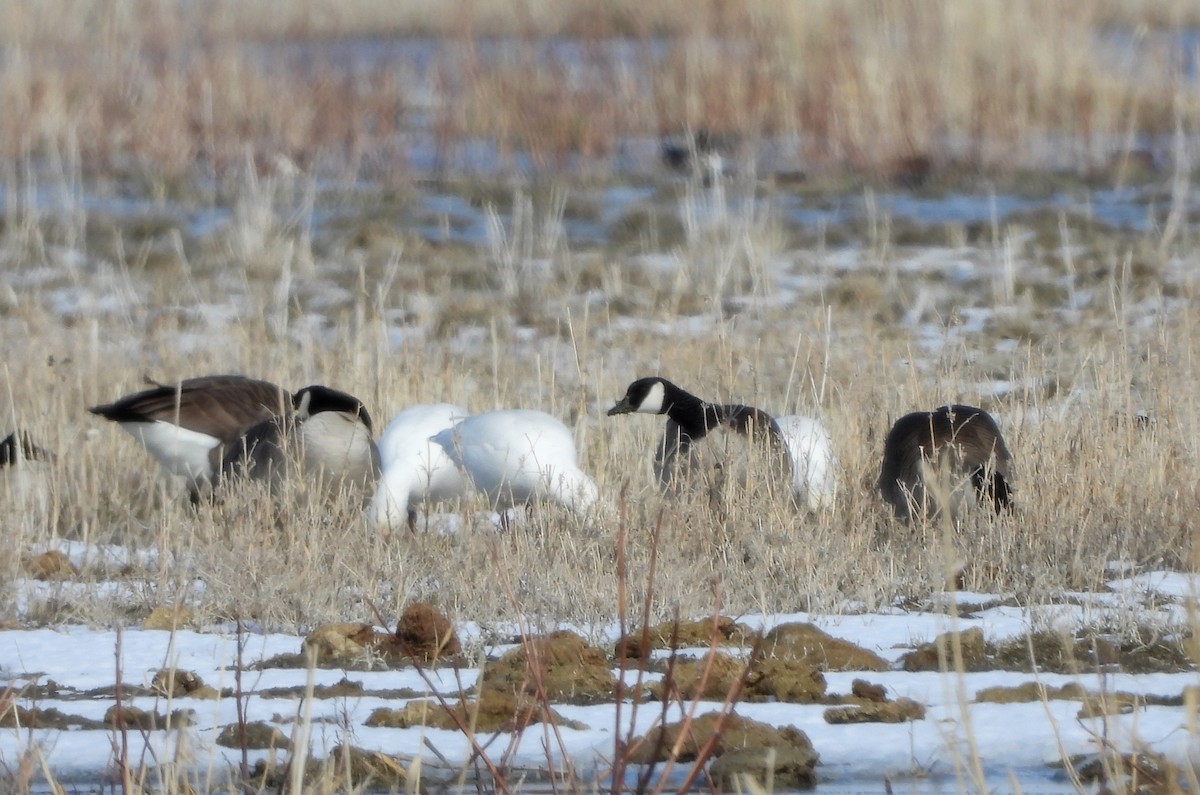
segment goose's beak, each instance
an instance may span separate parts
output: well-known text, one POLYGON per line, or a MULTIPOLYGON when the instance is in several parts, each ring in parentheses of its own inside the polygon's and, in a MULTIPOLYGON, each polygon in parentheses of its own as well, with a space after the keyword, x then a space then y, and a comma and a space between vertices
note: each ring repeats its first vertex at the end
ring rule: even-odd
POLYGON ((608 410, 607 415, 612 416, 627 413, 632 413, 636 410, 632 405, 628 396, 624 396, 618 403, 608 410))

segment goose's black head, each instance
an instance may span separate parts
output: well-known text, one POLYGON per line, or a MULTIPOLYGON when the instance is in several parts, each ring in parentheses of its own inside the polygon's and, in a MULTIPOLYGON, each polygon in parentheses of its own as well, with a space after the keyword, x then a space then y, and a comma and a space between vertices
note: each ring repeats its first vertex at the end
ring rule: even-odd
POLYGON ((321 385, 310 385, 296 392, 293 398, 293 406, 296 412, 302 419, 323 412, 339 412, 355 416, 373 433, 373 426, 371 418, 362 401, 350 394, 321 385))
POLYGON ((624 397, 606 413, 610 416, 629 413, 665 414, 669 411, 673 403, 672 397, 681 390, 666 380, 658 377, 648 377, 639 379, 630 384, 624 397))

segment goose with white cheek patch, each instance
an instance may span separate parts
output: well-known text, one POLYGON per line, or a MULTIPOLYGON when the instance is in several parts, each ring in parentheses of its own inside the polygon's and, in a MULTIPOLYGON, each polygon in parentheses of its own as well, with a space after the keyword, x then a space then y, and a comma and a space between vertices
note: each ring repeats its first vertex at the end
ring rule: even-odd
POLYGON ((298 477, 303 479, 305 485, 333 496, 344 491, 366 494, 373 488, 380 472, 380 454, 373 437, 373 423, 363 403, 353 395, 321 385, 312 385, 299 390, 292 398, 293 410, 286 415, 265 420, 249 429, 226 452, 220 466, 221 478, 237 475, 268 482, 277 487, 298 477))
POLYGON ((1012 493, 1010 483, 1012 459, 995 420, 984 410, 966 405, 949 405, 934 410, 910 413, 894 423, 886 438, 878 485, 883 497, 893 508, 898 517, 905 520, 936 515, 940 508, 935 497, 948 494, 950 518, 956 518, 972 494, 980 501, 991 504, 998 514, 1012 506, 1012 493))
POLYGON ((776 418, 757 408, 739 404, 716 404, 707 402, 661 377, 640 378, 629 385, 624 397, 607 412, 609 416, 630 413, 666 414, 668 418, 664 434, 656 447, 654 464, 656 475, 665 491, 675 488, 683 472, 693 461, 697 444, 718 430, 729 430, 756 443, 790 473, 790 489, 797 502, 813 512, 832 507, 837 492, 836 465, 829 433, 820 422, 812 418, 795 415, 776 418))
POLYGON ((501 513, 502 523, 506 523, 506 511, 511 507, 545 501, 556 503, 579 515, 585 515, 597 505, 599 494, 595 482, 579 468, 577 451, 571 431, 559 419, 540 411, 515 409, 494 411, 471 416, 438 433, 434 439, 475 488, 487 496, 493 508, 501 513))
POLYGON ((275 384, 238 375, 215 375, 185 379, 176 384, 154 384, 153 388, 128 395, 113 403, 90 407, 88 411, 117 423, 141 443, 168 473, 186 478, 192 502, 196 503, 214 479, 226 449, 252 426, 283 413, 291 407, 291 397, 275 384))
POLYGON ((470 414, 465 409, 454 404, 441 403, 411 406, 396 414, 385 429, 378 444, 382 465, 382 474, 368 512, 369 519, 382 530, 395 530, 405 522, 410 531, 415 531, 417 520, 416 506, 455 499, 465 494, 468 483, 454 461, 433 437, 453 427, 470 414))

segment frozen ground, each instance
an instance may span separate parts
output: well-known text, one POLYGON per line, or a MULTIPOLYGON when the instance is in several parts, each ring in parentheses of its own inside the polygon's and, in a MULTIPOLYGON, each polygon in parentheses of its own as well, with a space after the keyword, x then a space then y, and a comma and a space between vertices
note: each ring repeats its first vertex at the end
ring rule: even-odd
MULTIPOLYGON (((1121 673, 1035 674, 1000 671, 961 674, 890 672, 827 673, 828 693, 849 693, 852 679, 864 677, 885 686, 891 697, 910 697, 929 707, 925 720, 899 724, 828 725, 822 718, 826 706, 777 703, 739 704, 738 714, 779 726, 791 724, 807 732, 820 756, 820 792, 877 791, 890 779, 895 791, 972 791, 968 767, 977 757, 991 791, 1074 792, 1070 777, 1055 763, 1063 757, 1094 752, 1101 739, 1123 750, 1151 750, 1185 766, 1200 752, 1186 707, 1149 706, 1104 718, 1078 718, 1079 700, 1000 704, 974 702, 977 690, 1038 680, 1051 687, 1076 681, 1089 691, 1176 697, 1198 684, 1195 672, 1134 675, 1121 673)), ((228 627, 200 633, 61 627, 0 631, 0 681, 19 703, 100 721, 114 702, 112 690, 119 667, 124 684, 148 686, 156 670, 172 666, 193 672, 217 689, 234 687, 238 638, 228 627), (33 701, 24 695, 27 686, 55 683, 56 693, 33 701)), ((1141 611, 1141 621, 1165 628, 1187 626, 1187 613, 1197 587, 1196 578, 1163 571, 1111 582, 1106 593, 1064 595, 1064 605, 1023 608, 1003 605, 1001 597, 959 593, 955 598, 966 616, 895 609, 885 613, 831 616, 803 614, 740 617, 741 622, 766 628, 788 621, 812 621, 831 634, 864 646, 896 664, 903 653, 947 630, 982 629, 988 640, 1000 640, 1053 626, 1068 627, 1101 622, 1109 612, 1141 611)), ((291 737, 299 733, 296 717, 311 709, 310 750, 318 759, 342 742, 403 757, 419 756, 436 765, 435 751, 451 763, 468 759, 470 745, 460 733, 442 730, 367 728, 362 723, 377 706, 400 707, 406 700, 365 695, 312 700, 306 707, 294 692, 279 698, 262 694, 268 689, 333 684, 347 678, 368 692, 408 688, 420 695, 430 688, 414 668, 387 671, 270 669, 243 671, 247 720, 270 722, 291 737)), ((239 763, 241 751, 213 744, 219 728, 237 722, 235 700, 132 698, 131 705, 165 714, 180 709, 191 711, 191 725, 169 732, 128 732, 129 759, 149 765, 169 760, 199 771, 211 771, 218 782, 239 763)), ((13 770, 24 753, 34 748, 60 782, 98 783, 113 764, 115 734, 101 730, 0 728, 0 765, 13 770)), ((614 734, 627 732, 630 709, 625 707, 620 727, 610 705, 557 707, 563 716, 587 724, 587 729, 562 728, 563 747, 554 756, 569 755, 579 769, 600 777, 613 752, 614 734)), ((242 654, 246 665, 300 649, 301 636, 251 632, 242 654)), ((513 763, 535 767, 546 765, 543 728, 534 725, 521 740, 513 763)), ((478 671, 441 669, 432 673, 433 687, 451 699, 473 684, 478 671)), ((492 656, 505 649, 484 644, 478 627, 459 627, 466 644, 492 656)), ((652 703, 638 709, 636 730, 640 734, 661 717, 660 706, 652 703)), ((268 757, 267 751, 250 751, 250 761, 268 757)), ((618 632, 610 626, 601 632, 611 642, 618 632)), ((503 736, 492 747, 508 745, 503 736)))

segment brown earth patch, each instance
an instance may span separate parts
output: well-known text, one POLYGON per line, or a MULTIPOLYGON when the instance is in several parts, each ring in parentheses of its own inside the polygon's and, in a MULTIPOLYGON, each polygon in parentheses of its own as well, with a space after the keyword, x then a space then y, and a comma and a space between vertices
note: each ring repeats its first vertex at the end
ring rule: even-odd
POLYGON ((664 622, 648 628, 628 633, 617 641, 614 647, 614 656, 619 659, 623 654, 628 659, 648 659, 652 650, 676 650, 681 648, 702 647, 713 645, 729 645, 746 646, 754 640, 757 633, 727 617, 721 616, 714 620, 710 618, 696 621, 664 622))
MULTIPOLYGON (((732 714, 726 716, 719 735, 717 731, 722 715, 714 712, 700 716, 685 726, 685 722, 674 723, 653 729, 632 744, 629 761, 637 765, 668 760, 674 747, 679 746, 678 761, 695 761, 700 751, 716 736, 713 754, 719 760, 728 754, 734 754, 731 760, 715 770, 728 784, 737 779, 737 774, 749 774, 762 781, 768 767, 767 750, 774 749, 776 761, 772 768, 787 777, 787 787, 810 788, 815 781, 813 770, 819 758, 806 734, 792 726, 778 728, 732 714)), ((781 788, 781 780, 776 780, 776 789, 781 788)))
POLYGON ((78 577, 80 573, 78 569, 65 554, 57 550, 51 550, 36 556, 24 562, 23 567, 26 572, 36 580, 68 579, 78 577))
POLYGON ((527 696, 516 697, 493 690, 483 693, 478 699, 457 702, 446 708, 435 700, 420 700, 410 702, 400 709, 378 708, 369 715, 364 725, 369 727, 408 728, 419 726, 455 730, 465 726, 480 732, 515 732, 537 723, 547 722, 557 726, 576 729, 587 729, 586 725, 566 718, 557 712, 527 696))
POLYGON ((479 691, 482 697, 492 690, 511 697, 520 694, 537 697, 540 683, 545 697, 551 701, 575 704, 594 704, 612 700, 617 683, 604 654, 584 641, 580 636, 568 631, 558 631, 545 636, 532 638, 499 658, 486 664, 482 673, 479 691))
POLYGON ((287 750, 291 748, 290 739, 276 727, 260 721, 255 721, 244 725, 232 724, 222 727, 215 740, 218 745, 233 748, 264 749, 278 749, 287 750))
POLYGON ((376 641, 377 648, 386 656, 403 659, 415 658, 425 663, 458 656, 461 652, 461 645, 453 625, 445 615, 428 603, 418 602, 407 606, 401 616, 394 634, 383 636, 376 641))
POLYGON ((777 658, 802 662, 823 671, 884 671, 892 669, 889 663, 877 654, 847 641, 832 637, 810 623, 796 622, 780 625, 771 630, 763 639, 758 656, 762 658, 777 658))
POLYGON ((1025 682, 1015 686, 999 686, 984 688, 976 692, 975 701, 991 703, 1022 703, 1046 700, 1081 700, 1087 695, 1082 686, 1073 682, 1056 688, 1037 682, 1025 682))
POLYGON ((178 669, 160 669, 151 680, 150 688, 157 694, 169 698, 193 697, 194 698, 219 699, 222 695, 213 688, 205 684, 199 676, 192 672, 178 669))

